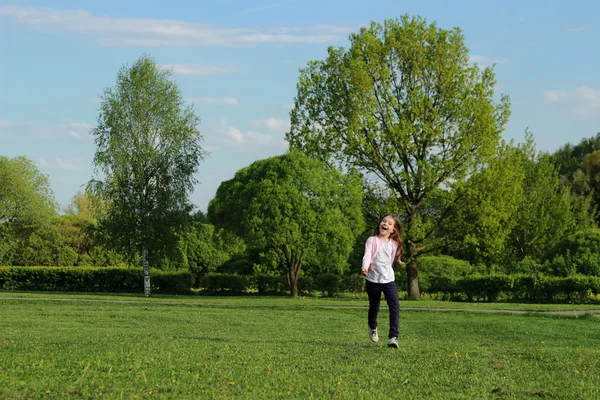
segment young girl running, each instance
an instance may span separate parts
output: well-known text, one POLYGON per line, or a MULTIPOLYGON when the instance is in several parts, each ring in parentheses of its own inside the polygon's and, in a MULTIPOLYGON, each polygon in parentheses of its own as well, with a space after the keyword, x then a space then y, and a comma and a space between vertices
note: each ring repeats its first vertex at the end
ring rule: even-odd
POLYGON ((399 302, 393 267, 394 262, 403 263, 400 259, 402 254, 401 224, 398 218, 392 215, 386 215, 379 223, 375 230, 374 235, 368 238, 365 245, 365 250, 362 262, 362 274, 366 279, 366 290, 369 300, 368 323, 370 339, 375 342, 379 341, 377 330, 377 319, 380 303, 381 295, 383 291, 389 310, 389 322, 388 347, 398 348, 399 322, 399 302))

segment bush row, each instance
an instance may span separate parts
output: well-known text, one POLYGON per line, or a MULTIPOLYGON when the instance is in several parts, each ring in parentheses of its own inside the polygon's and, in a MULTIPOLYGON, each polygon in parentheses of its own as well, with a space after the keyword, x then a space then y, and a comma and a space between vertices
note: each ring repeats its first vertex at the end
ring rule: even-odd
MULTIPOLYGON (((143 268, 109 267, 0 267, 0 289, 9 290, 63 291, 94 292, 143 292, 143 268)), ((193 282, 192 274, 188 271, 171 271, 151 270, 151 287, 153 293, 189 293, 193 282)))
MULTIPOLYGON (((462 277, 434 276, 430 275, 421 281, 421 291, 429 294, 438 293, 440 298, 450 300, 487 301, 496 301, 500 299, 535 301, 567 300, 573 302, 586 302, 600 292, 600 277, 595 276, 577 275, 566 277, 555 277, 536 274, 472 274, 462 277)), ((139 293, 143 291, 143 273, 141 268, 105 267, 0 267, 0 289, 9 290, 65 291, 98 292, 135 292, 139 293)), ((246 275, 209 273, 202 278, 201 287, 206 291, 212 293, 231 293, 239 294, 253 292, 260 294, 287 294, 289 290, 286 276, 258 275, 246 275)), ((317 290, 328 296, 333 296, 341 292, 352 293, 362 293, 364 289, 364 279, 359 275, 340 276, 335 274, 322 274, 315 278, 307 277, 300 278, 298 284, 300 295, 311 295, 317 290)), ((187 271, 170 271, 152 270, 151 275, 152 293, 190 293, 193 281, 193 275, 187 271)), ((400 291, 406 290, 405 278, 402 272, 396 272, 396 277, 400 291)))
MULTIPOLYGON (((233 293, 256 292, 261 295, 266 294, 282 294, 289 293, 289 285, 286 276, 266 275, 262 274, 250 275, 243 275, 224 273, 209 273, 204 276, 201 283, 201 287, 206 290, 213 293, 225 293, 229 292, 233 293)), ((300 277, 298 281, 298 288, 301 295, 311 295, 317 290, 330 297, 342 292, 348 292, 359 293, 363 291, 364 287, 364 281, 361 276, 357 275, 344 277, 334 274, 320 274, 316 278, 306 277, 300 277)))
POLYGON ((431 293, 441 293, 448 299, 459 299, 458 293, 464 295, 468 301, 478 300, 489 301, 497 301, 501 295, 505 298, 513 300, 540 301, 549 301, 561 299, 579 302, 585 302, 591 295, 600 293, 600 276, 575 275, 566 277, 557 277, 534 274, 516 274, 512 275, 500 274, 475 274, 461 278, 439 277, 428 277, 428 285, 421 290, 431 293))

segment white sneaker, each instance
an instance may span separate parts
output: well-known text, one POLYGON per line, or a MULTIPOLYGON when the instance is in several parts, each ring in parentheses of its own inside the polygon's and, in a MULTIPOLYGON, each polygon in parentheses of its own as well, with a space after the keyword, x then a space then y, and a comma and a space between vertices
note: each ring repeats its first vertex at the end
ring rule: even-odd
POLYGON ((369 328, 369 335, 370 339, 374 342, 378 342, 379 340, 377 330, 377 328, 373 329, 369 328))
POLYGON ((393 337, 391 338, 390 338, 387 345, 392 348, 398 348, 398 339, 397 337, 393 337))

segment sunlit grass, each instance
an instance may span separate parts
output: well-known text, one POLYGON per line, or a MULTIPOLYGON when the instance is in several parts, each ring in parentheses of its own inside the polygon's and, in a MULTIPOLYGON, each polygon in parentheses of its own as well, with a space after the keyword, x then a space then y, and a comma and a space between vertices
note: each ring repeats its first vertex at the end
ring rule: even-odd
POLYGON ((384 306, 380 314, 380 344, 370 343, 366 330, 366 308, 329 308, 334 305, 365 306, 367 300, 206 297, 170 296, 146 299, 136 296, 106 296, 0 292, 0 398, 144 398, 148 397, 185 399, 216 398, 450 398, 454 399, 529 398, 584 399, 600 398, 600 317, 551 317, 534 314, 412 311, 405 307, 449 305, 441 302, 402 302, 400 349, 386 348, 387 311, 384 306))

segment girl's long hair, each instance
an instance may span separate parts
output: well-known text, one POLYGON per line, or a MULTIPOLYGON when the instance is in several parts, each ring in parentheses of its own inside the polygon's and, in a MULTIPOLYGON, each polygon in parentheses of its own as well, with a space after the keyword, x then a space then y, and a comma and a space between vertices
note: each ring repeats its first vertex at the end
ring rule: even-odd
POLYGON ((401 222, 395 215, 391 214, 385 214, 379 221, 377 225, 375 230, 374 235, 379 235, 380 231, 380 225, 384 218, 389 217, 393 218, 394 224, 394 233, 390 235, 390 239, 395 241, 398 245, 398 250, 399 256, 403 254, 402 226, 401 222))

